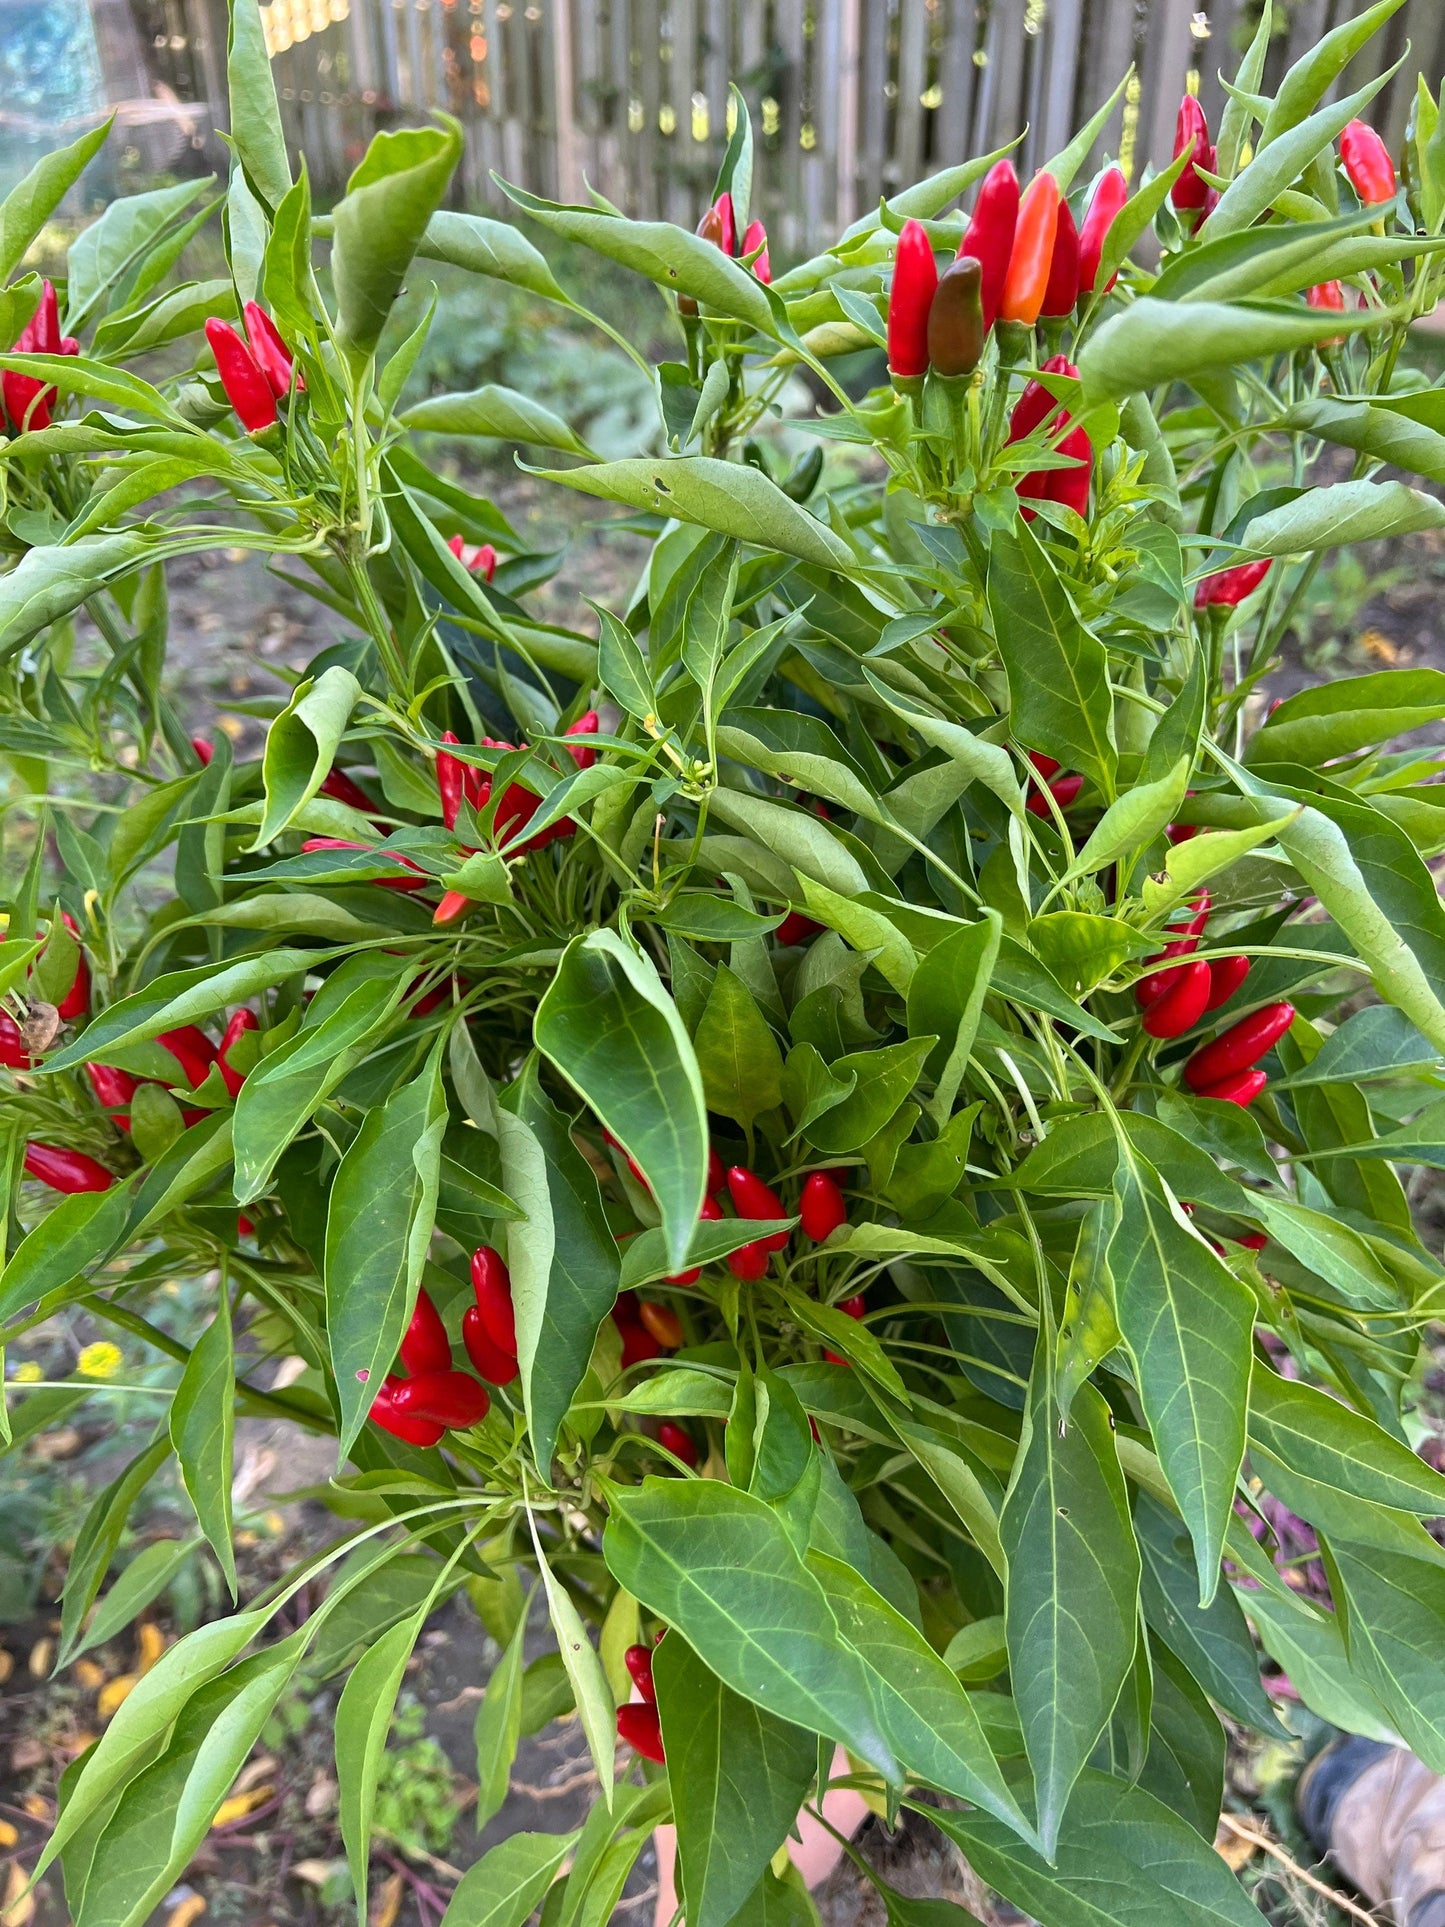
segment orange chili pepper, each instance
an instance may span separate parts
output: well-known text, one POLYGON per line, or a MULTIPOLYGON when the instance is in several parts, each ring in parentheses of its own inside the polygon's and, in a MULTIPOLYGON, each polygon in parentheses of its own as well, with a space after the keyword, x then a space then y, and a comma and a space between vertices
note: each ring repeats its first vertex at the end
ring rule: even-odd
POLYGON ((1001 319, 1032 325, 1041 311, 1049 279, 1059 214, 1060 192, 1053 175, 1044 172, 1036 176, 1022 198, 999 311, 1001 319))

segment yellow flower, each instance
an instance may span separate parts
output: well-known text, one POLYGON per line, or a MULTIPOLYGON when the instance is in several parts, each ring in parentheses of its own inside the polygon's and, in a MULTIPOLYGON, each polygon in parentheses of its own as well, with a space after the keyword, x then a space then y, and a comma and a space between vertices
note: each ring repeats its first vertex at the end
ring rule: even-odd
POLYGON ((81 1352, 77 1362, 79 1372, 86 1377, 98 1379, 111 1379, 123 1364, 123 1355, 119 1347, 108 1341, 99 1341, 86 1346, 81 1352))
POLYGON ((43 1367, 36 1361, 23 1361, 17 1366, 13 1374, 13 1382, 22 1384, 36 1382, 42 1380, 44 1376, 43 1367))

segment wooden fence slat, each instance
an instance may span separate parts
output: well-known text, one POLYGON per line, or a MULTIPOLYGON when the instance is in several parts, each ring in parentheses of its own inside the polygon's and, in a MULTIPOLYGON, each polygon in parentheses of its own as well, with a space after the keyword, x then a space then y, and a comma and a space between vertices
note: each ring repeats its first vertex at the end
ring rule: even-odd
POLYGON ((935 117, 935 152, 932 161, 937 168, 957 164, 969 158, 971 117, 976 70, 973 59, 976 44, 977 10, 973 0, 952 0, 939 63, 940 107, 935 117))
POLYGON ((1151 33, 1141 77, 1140 157, 1151 159, 1156 167, 1171 155, 1181 98, 1195 49, 1189 27, 1194 9, 1193 0, 1160 0, 1151 11, 1151 33))
POLYGON ((888 121, 889 9, 884 0, 870 0, 864 11, 861 50, 859 140, 859 212, 876 206, 883 191, 888 121))
POLYGON ((926 84, 928 13, 924 6, 905 2, 900 8, 897 98, 892 162, 886 182, 886 192, 895 193, 899 187, 918 178, 922 171, 923 111, 921 100, 926 84))
POLYGON ((1074 100, 1083 30, 1083 0, 1052 0, 1047 25, 1047 42, 1040 48, 1039 71, 1039 139, 1041 158, 1055 155, 1066 145, 1075 129, 1074 100))

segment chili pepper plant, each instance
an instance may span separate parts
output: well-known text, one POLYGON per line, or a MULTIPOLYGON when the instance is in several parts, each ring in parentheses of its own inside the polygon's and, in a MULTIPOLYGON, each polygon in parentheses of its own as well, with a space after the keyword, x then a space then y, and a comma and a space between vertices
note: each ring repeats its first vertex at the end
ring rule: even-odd
MULTIPOLYGON (((1297 1703, 1352 1731, 1396 1736, 1445 1771, 1443 1481, 1418 1455, 1421 1345, 1445 1280, 1400 1173, 1445 1164, 1445 918, 1428 861, 1445 849, 1440 760, 1409 733, 1445 717, 1445 673, 1421 667, 1344 678, 1266 705, 1267 678, 1320 562, 1340 545, 1440 527, 1445 405, 1401 351, 1442 288, 1445 128, 1423 80, 1401 157, 1362 124, 1384 80, 1351 71, 1399 0, 1379 0, 1263 92, 1269 4, 1215 128, 1187 101, 1173 162, 1131 184, 1106 149, 1119 93, 1026 183, 1004 150, 911 184, 801 265, 770 262, 742 96, 713 202, 697 233, 509 188, 511 220, 449 211, 457 126, 380 133, 326 217, 286 153, 253 3, 231 15, 232 176, 119 201, 76 240, 54 285, 19 271, 26 249, 102 136, 50 157, 5 204, 0 742, 16 774, 3 996, 6 1341, 68 1306, 177 1364, 153 1437, 78 1526, 56 1663, 165 1584, 165 1559, 115 1566, 128 1505, 174 1453, 197 1525, 165 1558, 212 1558, 237 1591, 229 1503, 234 1415, 266 1413, 336 1438, 335 1530, 283 1584, 173 1644, 71 1769, 41 1870, 58 1859, 78 1927, 140 1923, 176 1882, 288 1685, 348 1668, 335 1721, 340 1814, 362 1919, 377 1767, 406 1662, 431 1613, 463 1591, 498 1645, 478 1724, 478 1820, 500 1808, 518 1742, 528 1601, 546 1606, 599 1785, 583 1834, 504 1841, 456 1889, 451 1922, 603 1919, 655 1826, 677 1826, 681 1906, 695 1927, 811 1914, 779 1854, 797 1813, 849 1778, 888 1816, 920 1802, 990 1884, 1045 1924, 1258 1918, 1213 1845, 1229 1722, 1285 1742, 1297 1703), (558 236, 655 283, 675 350, 655 368, 656 453, 603 463, 556 414, 509 390, 416 394, 429 314, 402 339, 391 306, 439 260, 587 316, 546 261, 558 236), (344 631, 273 708, 258 758, 186 732, 165 681, 167 562, 240 544, 336 614, 344 631), (435 454, 496 437, 649 544, 635 587, 570 628, 539 619, 530 598, 551 567, 435 454), (209 1321, 177 1343, 151 1305, 178 1272, 215 1278, 209 1321), (1280 1509, 1317 1535, 1324 1580, 1292 1585, 1280 1509), (185 280, 186 246, 218 222, 227 275, 185 280), (840 371, 862 350, 877 372, 867 393, 840 371)), ((38 1387, 11 1401, 14 1439, 33 1436, 68 1390, 38 1387)))

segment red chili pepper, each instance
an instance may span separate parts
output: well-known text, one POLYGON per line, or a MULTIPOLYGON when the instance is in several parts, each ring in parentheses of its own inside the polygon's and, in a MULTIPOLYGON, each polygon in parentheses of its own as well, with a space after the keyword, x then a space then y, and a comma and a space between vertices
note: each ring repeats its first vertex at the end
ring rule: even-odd
POLYGON ((475 545, 467 543, 460 534, 456 534, 448 541, 448 548, 470 574, 480 574, 485 582, 490 583, 494 578, 498 560, 496 551, 490 543, 475 545))
MULTIPOLYGON (((120 1069, 102 1064, 87 1062, 83 1068, 97 1102, 108 1111, 124 1110, 131 1102, 141 1080, 120 1069)), ((130 1131, 130 1121, 128 1115, 111 1119, 123 1131, 130 1131)))
POLYGON ((766 229, 761 220, 754 220, 745 232, 739 254, 745 257, 753 253, 756 248, 761 250, 751 264, 751 272, 761 284, 770 285, 771 274, 766 229))
POLYGON ((69 1195, 109 1190, 115 1183, 114 1174, 96 1160, 83 1152, 31 1141, 24 1152, 24 1168, 30 1176, 55 1190, 69 1195))
MULTIPOLYGON (((78 961, 75 975, 69 988, 56 1007, 61 1020, 71 1021, 86 1014, 89 1010, 91 991, 91 975, 88 961, 82 948, 78 961)), ((79 940, 79 927, 69 913, 61 911, 61 921, 65 929, 79 940)))
POLYGON ((971 219, 958 250, 959 257, 971 256, 979 260, 982 272, 980 290, 985 333, 992 328, 997 317, 1007 275, 1020 205, 1020 185, 1012 160, 999 160, 983 179, 971 219))
POLYGON ((31 1058, 24 1044, 22 1033, 18 1024, 8 1012, 0 1011, 0 1065, 10 1069, 28 1070, 31 1066, 31 1058))
MULTIPOLYGON (((601 724, 597 711, 590 709, 568 727, 565 733, 569 738, 597 733, 601 724)), ((599 752, 591 745, 569 745, 565 747, 580 771, 595 766, 599 752)))
POLYGON ((846 1205, 841 1189, 829 1172, 818 1171, 810 1174, 805 1181, 801 1192, 799 1210, 802 1231, 810 1240, 821 1243, 836 1229, 847 1221, 846 1205))
POLYGON ((1307 292, 1306 298, 1308 306, 1315 309, 1333 312, 1343 312, 1346 305, 1343 285, 1338 279, 1311 287, 1307 292))
POLYGON ((195 1025, 186 1025, 157 1035, 156 1041, 176 1059, 192 1088, 197 1088, 204 1082, 211 1066, 217 1059, 217 1048, 213 1040, 195 1025))
POLYGON ((927 338, 928 316, 939 279, 931 243, 922 222, 909 218, 898 236, 887 314, 887 356, 890 373, 901 379, 926 375, 929 365, 927 338))
POLYGON ((345 804, 363 813, 370 813, 375 807, 372 801, 344 771, 333 767, 320 786, 320 793, 345 804))
POLYGON ((1182 966, 1169 974, 1175 979, 1166 990, 1149 1004, 1143 1020, 1143 1029, 1150 1036, 1160 1039, 1173 1039, 1192 1029, 1206 1010, 1211 986, 1211 972, 1208 962, 1200 960, 1182 966))
POLYGON ((509 1270, 500 1253, 492 1246, 476 1248, 471 1258, 470 1273, 474 1294, 483 1325, 494 1344, 513 1359, 518 1351, 514 1308, 509 1270))
POLYGON ((1184 1071, 1185 1080, 1195 1091, 1202 1091, 1249 1069, 1259 1061, 1288 1030, 1296 1014, 1293 1006, 1286 1002, 1277 1002, 1263 1007, 1241 1019, 1189 1059, 1184 1071))
POLYGON ((713 212, 717 215, 719 223, 718 244, 724 254, 732 258, 737 254, 735 216, 730 193, 725 191, 718 196, 713 206, 713 212))
POLYGON ((278 418, 276 399, 271 386, 251 350, 232 326, 223 320, 212 318, 205 323, 206 337, 214 355, 223 389, 243 427, 250 434, 260 433, 275 424, 278 418))
POLYGON ((664 1420, 659 1426, 657 1442, 690 1467, 695 1467, 700 1455, 696 1442, 686 1430, 671 1420, 664 1420))
MULTIPOLYGON (((436 760, 436 771, 441 813, 445 827, 450 830, 455 828, 465 791, 465 774, 468 766, 445 751, 439 749, 436 760)), ((441 739, 444 744, 454 744, 460 741, 453 731, 447 730, 441 739)))
POLYGON ((213 759, 215 751, 214 744, 207 739, 196 737, 190 739, 192 749, 200 762, 204 766, 209 766, 213 759))
MULTIPOLYGON (((734 1166, 727 1171, 727 1184, 734 1207, 739 1217, 752 1219, 781 1218, 788 1215, 776 1193, 753 1172, 745 1167, 734 1166)), ((766 1251, 781 1250, 786 1244, 791 1233, 772 1234, 758 1241, 766 1251)))
MULTIPOLYGON (((715 1152, 709 1151, 709 1163, 708 1186, 710 1192, 722 1185, 725 1181, 722 1165, 715 1152), (716 1166, 716 1185, 714 1181, 714 1166, 716 1166)), ((721 1221, 723 1213, 710 1194, 705 1197, 699 1212, 699 1222, 721 1221)), ((670 1284, 687 1287, 695 1284, 701 1275, 702 1266, 696 1266, 667 1279, 670 1284)))
POLYGON ((656 1707, 645 1703, 632 1702, 617 1709, 617 1736, 644 1757, 658 1764, 666 1764, 659 1717, 656 1707))
MULTIPOLYGON (((713 1195, 721 1192, 726 1186, 726 1168, 715 1148, 709 1146, 707 1172, 705 1186, 709 1201, 713 1195)), ((707 1215, 705 1205, 703 1215, 707 1215)))
POLYGON ((1211 965, 1211 990, 1205 1011, 1220 1007, 1232 997, 1248 976, 1250 968, 1249 958, 1237 955, 1215 961, 1211 965))
POLYGON ((779 944, 785 947, 801 944, 810 938, 821 933, 825 926, 796 911, 790 911, 779 925, 775 935, 779 944))
POLYGON ((1048 284, 1061 198, 1054 176, 1044 171, 1034 178, 1020 200, 1014 239, 999 308, 999 318, 1031 326, 1038 318, 1048 284))
POLYGON ((1049 499, 1072 509, 1082 517, 1086 515, 1092 476, 1092 446, 1087 431, 1081 427, 1075 427, 1059 442, 1057 452, 1072 459, 1076 465, 1069 469, 1055 469, 1047 472, 1047 494, 1049 499))
POLYGON ((653 1677, 653 1649, 643 1644, 635 1644, 624 1651, 624 1664, 635 1686, 645 1702, 655 1705, 656 1693, 653 1677))
POLYGON ((1235 607, 1258 587, 1272 567, 1272 558, 1225 568, 1203 578, 1195 589, 1195 607, 1235 607))
POLYGON ((479 1307, 472 1304, 464 1313, 461 1330, 464 1348, 473 1367, 482 1378, 495 1387, 511 1383, 519 1375, 520 1367, 516 1358, 508 1355, 489 1335, 479 1307))
POLYGON ((405 1416, 430 1420, 452 1430, 463 1430, 482 1422, 490 1407, 490 1398, 481 1382, 467 1372, 448 1370, 418 1374, 397 1384, 392 1399, 393 1409, 405 1416))
POLYGON ((399 1348, 399 1355, 408 1373, 414 1376, 451 1372, 452 1364, 452 1351, 443 1321, 429 1293, 423 1286, 419 1291, 413 1314, 399 1348))
POLYGON ((755 1241, 744 1245, 729 1253, 726 1259, 727 1266, 736 1278, 744 1282, 754 1282, 761 1279, 767 1272, 770 1256, 769 1248, 765 1242, 755 1241))
MULTIPOLYGON (((1115 219, 1128 198, 1128 183, 1120 167, 1111 166, 1100 179, 1091 198, 1080 235, 1079 274, 1079 295, 1094 293, 1106 239, 1115 219)), ((1117 272, 1110 280, 1105 292, 1111 290, 1117 280, 1117 272)))
POLYGON ((229 1061, 229 1054, 243 1036, 258 1029, 258 1018, 249 1008, 242 1007, 233 1014, 225 1029, 216 1059, 229 1094, 234 1098, 238 1095, 247 1073, 236 1070, 229 1061))
POLYGON ((1218 1101, 1235 1103, 1242 1108, 1248 1107, 1267 1085, 1268 1079, 1266 1072, 1250 1069, 1236 1074, 1198 1092, 1198 1095, 1218 1101))
MULTIPOLYGON (((6 370, 0 380, 5 409, 17 433, 42 430, 50 426, 52 405, 57 393, 55 387, 19 372, 6 370)), ((47 278, 43 284, 40 304, 15 341, 13 352, 58 354, 63 351, 59 330, 57 297, 52 283, 47 278)))
POLYGON ((1268 1234, 1261 1232, 1251 1232, 1239 1236, 1234 1240, 1244 1248, 1254 1252, 1258 1252, 1266 1247, 1270 1241, 1268 1234))
MULTIPOLYGON (((1084 785, 1084 777, 1080 774, 1070 774, 1051 781, 1047 784, 1048 791, 1054 798, 1060 810, 1067 810, 1077 799, 1084 785)), ((1025 806, 1028 811, 1040 817, 1052 819, 1052 812, 1040 788, 1031 785, 1025 806)))
POLYGON ((444 892, 432 917, 432 922, 435 927, 444 927, 460 919, 472 906, 472 899, 464 892, 450 890, 444 892))
POLYGON ((1347 125, 1340 138, 1341 159, 1347 177, 1363 206, 1375 205, 1394 200, 1397 190, 1396 172, 1388 150, 1378 133, 1365 122, 1355 119, 1347 125))
POLYGON ((1039 312, 1045 318, 1061 318, 1071 314, 1077 302, 1078 292, 1081 237, 1066 199, 1060 197, 1048 278, 1039 312))
POLYGON ((395 1394, 406 1381, 390 1375, 378 1390, 369 1411, 369 1417, 383 1429, 409 1443, 422 1447, 435 1446, 443 1436, 446 1428, 442 1424, 412 1415, 398 1409, 395 1394))
POLYGON ((840 1302, 837 1308, 851 1319, 862 1320, 866 1313, 866 1302, 863 1294, 856 1294, 840 1302))
POLYGON ((1174 158, 1189 150, 1191 158, 1170 190, 1170 198, 1175 208, 1184 211, 1202 210, 1207 203, 1209 188, 1198 172, 1201 167, 1211 172, 1213 167, 1213 154, 1206 117, 1197 98, 1187 93, 1182 99, 1178 113, 1173 151, 1174 158))
MULTIPOLYGON (((1005 445, 1011 445, 1031 434, 1062 409, 1062 403, 1039 381, 1031 378, 1025 384, 1011 411, 1005 445)), ((1059 374, 1077 378, 1079 369, 1062 354, 1057 354, 1042 364, 1041 373, 1059 374)), ((1068 420, 1066 412, 1061 419, 1068 420)))
POLYGON ((685 1344, 685 1336, 676 1313, 669 1308, 655 1301, 642 1301, 638 1307, 638 1320, 663 1349, 676 1351, 685 1344))
POLYGON ((293 356, 271 319, 257 303, 250 301, 243 306, 243 317, 247 340, 252 354, 278 400, 285 399, 294 387, 299 391, 305 388, 304 378, 295 370, 293 356))
POLYGON ((256 1229, 254 1222, 243 1213, 238 1213, 236 1223, 238 1237, 246 1238, 254 1236, 256 1229))

